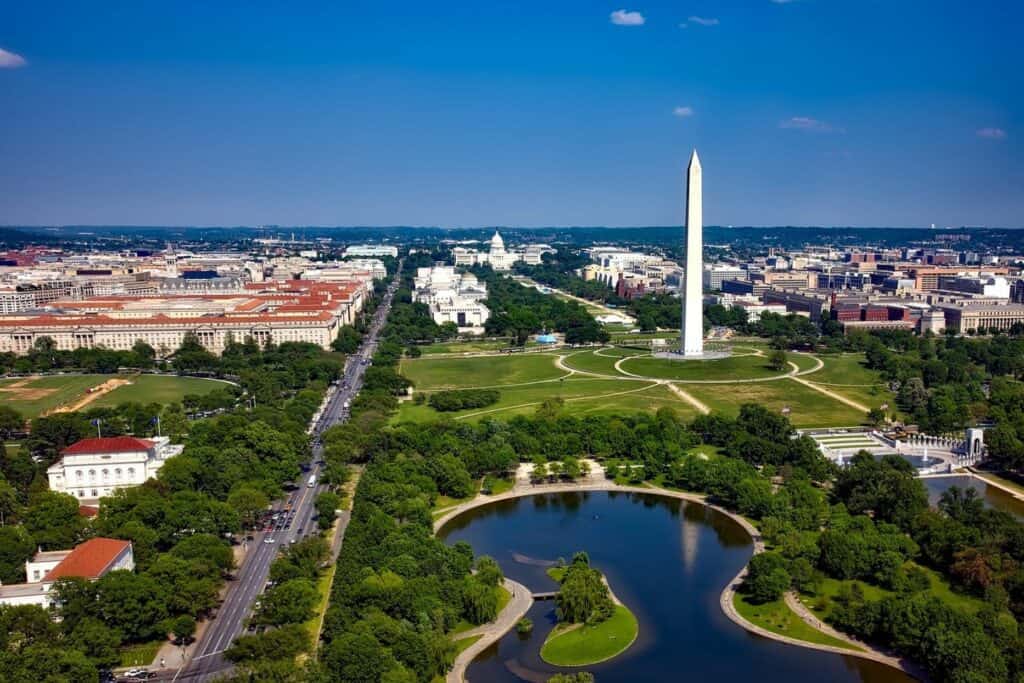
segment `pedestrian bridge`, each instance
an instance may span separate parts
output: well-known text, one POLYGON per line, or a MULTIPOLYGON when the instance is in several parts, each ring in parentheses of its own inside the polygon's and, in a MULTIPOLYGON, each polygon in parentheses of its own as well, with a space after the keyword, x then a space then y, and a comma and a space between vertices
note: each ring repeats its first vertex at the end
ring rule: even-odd
POLYGON ((532 598, 535 600, 551 600, 555 599, 558 594, 558 591, 551 591, 549 592, 536 592, 532 593, 532 598))

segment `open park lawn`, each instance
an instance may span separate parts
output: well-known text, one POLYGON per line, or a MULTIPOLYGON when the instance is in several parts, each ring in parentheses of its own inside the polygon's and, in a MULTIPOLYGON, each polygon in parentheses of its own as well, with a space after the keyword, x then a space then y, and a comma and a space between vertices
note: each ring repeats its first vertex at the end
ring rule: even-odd
POLYGON ((695 384, 684 385, 684 389, 714 410, 731 415, 737 414, 741 405, 745 403, 757 403, 774 412, 780 412, 785 406, 790 408, 789 420, 798 428, 810 427, 855 426, 864 423, 865 414, 849 406, 789 379, 773 381, 722 385, 718 384, 699 385, 695 384))
POLYGON ((185 394, 203 394, 226 385, 222 382, 199 378, 157 375, 53 375, 49 376, 0 380, 0 401, 16 410, 29 419, 62 406, 71 405, 87 396, 88 390, 113 379, 126 380, 130 382, 98 397, 81 408, 112 406, 127 402, 152 403, 169 403, 179 401, 185 394))
MULTIPOLYGON (((418 348, 423 355, 452 354, 491 352, 511 348, 510 342, 506 340, 480 340, 478 341, 458 341, 440 342, 418 346, 418 348)), ((527 342, 527 347, 536 347, 536 342, 527 342)))
POLYGON ((625 372, 643 376, 686 381, 725 381, 741 379, 759 379, 787 374, 791 368, 781 371, 774 370, 769 367, 767 357, 751 355, 734 355, 725 358, 701 361, 679 361, 650 357, 639 357, 627 360, 620 366, 625 372))
POLYGON ((819 631, 807 624, 788 607, 782 598, 768 603, 757 605, 748 602, 742 594, 736 593, 734 597, 734 608, 747 621, 768 631, 802 641, 854 650, 860 649, 850 644, 819 631))
POLYGON ((870 407, 878 407, 884 403, 888 403, 891 409, 895 409, 894 396, 878 372, 867 368, 864 364, 864 354, 847 354, 821 355, 824 367, 819 371, 803 376, 805 380, 821 385, 829 390, 870 407))
POLYGON ((42 413, 80 398, 87 390, 114 377, 109 375, 56 375, 47 377, 20 378, 0 380, 0 402, 16 410, 27 418, 33 418, 42 413))
POLYGON ((565 412, 573 415, 654 411, 664 406, 669 406, 688 416, 696 415, 693 408, 664 387, 641 381, 606 380, 581 377, 573 377, 562 381, 558 380, 522 386, 499 387, 500 397, 499 402, 485 408, 446 413, 441 413, 425 404, 417 405, 409 401, 403 403, 391 422, 423 422, 444 418, 477 420, 487 417, 509 418, 515 415, 529 415, 535 412, 543 401, 553 398, 563 398, 565 412))
POLYGON ((131 384, 119 387, 97 399, 91 406, 115 406, 126 402, 168 404, 178 402, 186 395, 201 395, 230 386, 224 382, 202 378, 156 375, 139 375, 128 378, 131 384))
POLYGON ((549 635, 541 649, 541 658, 548 663, 561 666, 580 666, 593 664, 604 661, 616 656, 628 648, 636 639, 639 629, 636 617, 624 606, 616 605, 614 614, 604 621, 592 626, 575 624, 557 626, 549 635))
POLYGON ((568 367, 576 370, 613 376, 622 377, 623 375, 615 369, 615 364, 622 359, 637 356, 649 356, 649 352, 635 349, 628 349, 613 347, 598 348, 572 352, 565 357, 564 364, 568 367))
POLYGON ((460 358, 434 358, 406 359, 402 361, 400 370, 403 375, 414 382, 416 389, 421 390, 481 387, 523 383, 556 378, 566 374, 555 365, 555 355, 543 353, 520 353, 507 355, 460 358))

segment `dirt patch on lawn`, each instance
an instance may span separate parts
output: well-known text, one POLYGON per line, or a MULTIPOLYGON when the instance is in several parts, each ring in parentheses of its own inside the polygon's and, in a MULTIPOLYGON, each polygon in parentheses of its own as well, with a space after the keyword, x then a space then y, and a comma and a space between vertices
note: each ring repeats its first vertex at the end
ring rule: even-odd
POLYGON ((31 382, 39 378, 37 377, 28 377, 4 386, 0 386, 0 392, 12 394, 11 399, 18 401, 34 401, 42 399, 57 391, 53 388, 37 388, 26 386, 31 382))
POLYGON ((106 381, 99 385, 92 388, 86 392, 86 394, 71 403, 62 405, 43 413, 43 415, 58 413, 74 412, 80 410, 95 401, 102 396, 122 386, 131 384, 130 380, 122 378, 114 378, 106 381))

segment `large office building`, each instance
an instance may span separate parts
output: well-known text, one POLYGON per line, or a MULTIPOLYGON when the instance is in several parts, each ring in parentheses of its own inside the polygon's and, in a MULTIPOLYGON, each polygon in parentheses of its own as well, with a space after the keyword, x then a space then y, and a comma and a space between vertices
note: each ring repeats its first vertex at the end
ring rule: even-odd
POLYGON ((341 327, 354 321, 372 287, 372 278, 353 282, 276 281, 247 285, 243 294, 154 296, 119 296, 95 297, 79 301, 55 301, 47 311, 0 316, 0 352, 27 353, 39 338, 48 337, 62 350, 102 347, 114 350, 129 350, 140 339, 163 356, 176 350, 188 335, 193 335, 208 351, 220 354, 230 340, 241 341, 251 338, 258 343, 309 342, 326 349, 337 336, 341 327))
POLYGON ((390 257, 395 258, 398 254, 398 249, 396 246, 384 245, 351 245, 345 248, 344 257, 390 257))

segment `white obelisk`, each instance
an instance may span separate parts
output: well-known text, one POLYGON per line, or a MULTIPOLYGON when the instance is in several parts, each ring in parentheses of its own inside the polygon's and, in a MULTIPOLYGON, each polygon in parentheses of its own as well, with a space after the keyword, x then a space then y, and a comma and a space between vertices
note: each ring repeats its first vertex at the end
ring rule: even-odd
POLYGON ((693 150, 687 171, 685 272, 682 296, 682 351, 685 356, 699 356, 703 354, 702 274, 703 270, 702 255, 702 169, 696 150, 693 150))

